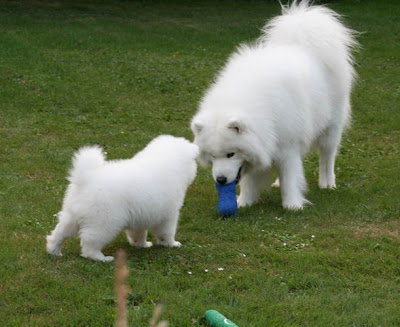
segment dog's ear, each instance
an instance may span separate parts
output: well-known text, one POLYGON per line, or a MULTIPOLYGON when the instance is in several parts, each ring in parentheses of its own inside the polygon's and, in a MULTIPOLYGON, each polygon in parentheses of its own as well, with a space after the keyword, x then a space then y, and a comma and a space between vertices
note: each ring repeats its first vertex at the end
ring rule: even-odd
POLYGON ((203 127, 204 127, 202 122, 199 120, 194 120, 193 122, 192 120, 191 127, 192 131, 194 134, 198 134, 202 131, 203 127))
POLYGON ((240 134, 244 132, 246 128, 245 124, 240 118, 236 117, 233 117, 228 121, 227 128, 231 129, 237 133, 240 134))

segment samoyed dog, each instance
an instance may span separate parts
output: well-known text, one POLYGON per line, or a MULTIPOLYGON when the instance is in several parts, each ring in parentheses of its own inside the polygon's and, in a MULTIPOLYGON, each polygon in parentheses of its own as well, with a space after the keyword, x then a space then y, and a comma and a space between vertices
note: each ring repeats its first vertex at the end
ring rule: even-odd
POLYGON ((129 244, 141 248, 146 248, 152 246, 152 242, 147 242, 147 230, 151 230, 161 246, 178 247, 182 244, 174 240, 175 236, 179 215, 188 186, 193 182, 197 171, 196 158, 199 153, 198 146, 184 139, 167 135, 163 135, 156 138, 132 158, 127 160, 106 161, 102 149, 98 147, 83 147, 74 155, 72 168, 68 179, 70 183, 65 196, 62 209, 58 214, 59 221, 55 229, 47 238, 47 253, 60 256, 62 244, 66 239, 79 235, 81 240, 82 256, 88 258, 107 262, 113 260, 113 256, 104 256, 101 251, 104 246, 112 241, 125 228, 129 244))
POLYGON ((279 177, 283 207, 294 210, 301 209, 308 203, 304 196, 306 185, 302 163, 302 157, 313 145, 319 150, 319 188, 335 188, 334 162, 341 135, 350 121, 350 95, 355 75, 353 67, 352 51, 357 45, 354 32, 343 25, 338 14, 323 6, 313 6, 307 1, 295 1, 289 6, 282 6, 283 13, 267 23, 260 38, 253 44, 240 46, 231 57, 203 98, 191 124, 195 142, 200 148, 199 162, 212 165, 212 174, 216 182, 223 184, 240 181, 239 206, 252 205, 258 199, 260 192, 271 185, 271 172, 276 171, 279 177))

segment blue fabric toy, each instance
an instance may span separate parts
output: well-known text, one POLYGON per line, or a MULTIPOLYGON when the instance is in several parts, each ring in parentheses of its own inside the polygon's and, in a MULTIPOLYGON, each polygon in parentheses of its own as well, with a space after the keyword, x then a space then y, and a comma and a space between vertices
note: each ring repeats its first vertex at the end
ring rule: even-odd
POLYGON ((236 189, 236 182, 231 182, 233 183, 223 185, 216 183, 216 187, 218 192, 219 197, 218 204, 218 211, 220 215, 225 217, 229 216, 233 216, 237 214, 237 210, 236 189))

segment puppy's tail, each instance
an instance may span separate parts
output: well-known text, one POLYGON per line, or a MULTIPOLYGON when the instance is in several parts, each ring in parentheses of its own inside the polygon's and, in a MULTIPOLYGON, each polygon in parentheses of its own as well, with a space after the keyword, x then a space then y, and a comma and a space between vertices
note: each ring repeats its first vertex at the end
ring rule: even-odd
POLYGON ((78 185, 82 185, 86 183, 89 176, 95 169, 103 165, 105 161, 105 157, 102 148, 95 146, 88 146, 80 149, 75 153, 73 159, 73 163, 68 180, 72 183, 78 185))
POLYGON ((295 1, 290 5, 282 5, 282 15, 275 18, 268 22, 262 30, 263 33, 259 40, 259 44, 276 45, 298 45, 309 50, 330 69, 334 71, 337 69, 338 61, 342 60, 343 64, 348 66, 354 77, 354 72, 352 68, 353 62, 352 52, 359 46, 355 38, 358 33, 346 27, 341 21, 340 15, 325 6, 312 6, 309 0, 295 1))

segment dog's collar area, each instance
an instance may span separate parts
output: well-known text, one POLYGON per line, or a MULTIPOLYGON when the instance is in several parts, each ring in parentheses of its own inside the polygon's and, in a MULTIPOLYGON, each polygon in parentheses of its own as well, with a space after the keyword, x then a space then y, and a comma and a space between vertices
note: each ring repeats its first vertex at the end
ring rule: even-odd
POLYGON ((243 167, 242 165, 239 169, 238 173, 236 177, 235 182, 236 184, 239 183, 241 176, 241 172, 243 167))

